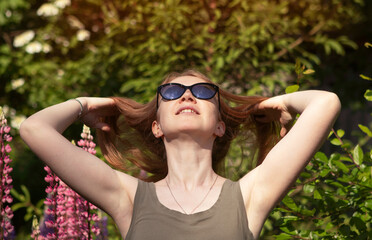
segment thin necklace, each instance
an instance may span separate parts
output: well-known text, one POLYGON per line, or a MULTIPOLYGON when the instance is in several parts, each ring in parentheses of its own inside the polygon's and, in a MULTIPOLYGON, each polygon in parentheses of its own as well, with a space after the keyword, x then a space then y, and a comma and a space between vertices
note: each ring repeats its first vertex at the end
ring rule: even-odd
POLYGON ((217 175, 213 183, 204 197, 198 205, 189 213, 187 213, 179 203, 175 197, 171 189, 167 180, 168 179, 165 179, 167 186, 173 198, 177 204, 182 210, 185 214, 189 215, 194 213, 194 212, 204 201, 212 189, 216 182, 218 177, 218 175, 217 175))

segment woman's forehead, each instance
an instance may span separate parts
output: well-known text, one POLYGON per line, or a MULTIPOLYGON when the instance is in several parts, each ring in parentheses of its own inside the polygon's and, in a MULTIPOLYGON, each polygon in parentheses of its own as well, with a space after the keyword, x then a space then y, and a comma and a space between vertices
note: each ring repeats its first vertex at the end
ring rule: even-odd
POLYGON ((186 86, 189 86, 194 84, 204 82, 208 82, 205 80, 197 77, 191 76, 180 76, 182 77, 178 77, 170 81, 170 82, 174 83, 178 83, 182 84, 186 86))

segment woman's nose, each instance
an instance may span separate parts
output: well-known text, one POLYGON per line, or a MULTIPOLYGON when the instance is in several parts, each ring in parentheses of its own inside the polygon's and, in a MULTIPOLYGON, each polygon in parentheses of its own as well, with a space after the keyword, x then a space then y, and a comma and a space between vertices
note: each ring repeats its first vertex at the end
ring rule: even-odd
POLYGON ((196 102, 196 100, 192 93, 191 93, 190 89, 187 89, 183 95, 181 96, 180 101, 182 102, 187 101, 196 102))

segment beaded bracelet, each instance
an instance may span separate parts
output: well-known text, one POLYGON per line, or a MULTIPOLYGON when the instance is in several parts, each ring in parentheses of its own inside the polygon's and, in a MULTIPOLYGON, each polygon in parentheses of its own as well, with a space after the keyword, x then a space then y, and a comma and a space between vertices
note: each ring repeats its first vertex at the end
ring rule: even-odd
POLYGON ((74 99, 70 99, 70 100, 74 100, 78 102, 80 105, 80 111, 78 115, 78 119, 80 119, 81 116, 83 111, 83 106, 80 100, 79 100, 75 98, 74 99))

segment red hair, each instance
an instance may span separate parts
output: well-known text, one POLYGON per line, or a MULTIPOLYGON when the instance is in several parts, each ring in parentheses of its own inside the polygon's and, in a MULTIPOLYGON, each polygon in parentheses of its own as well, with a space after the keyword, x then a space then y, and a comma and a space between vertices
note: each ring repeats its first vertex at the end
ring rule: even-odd
MULTIPOLYGON (((113 167, 123 170, 128 170, 127 163, 127 159, 139 168, 151 174, 147 181, 156 181, 165 177, 168 171, 164 144, 161 139, 155 137, 152 132, 152 123, 156 118, 156 95, 151 101, 145 104, 141 104, 131 99, 120 97, 113 97, 120 115, 105 119, 110 125, 113 130, 109 132, 98 131, 98 139, 102 152, 107 160, 113 167)), ((274 122, 268 123, 257 122, 252 114, 253 107, 258 103, 266 99, 265 97, 253 96, 241 96, 230 93, 220 88, 220 116, 226 127, 225 134, 221 137, 216 137, 212 152, 212 167, 218 173, 223 174, 224 166, 224 159, 230 147, 231 141, 238 136, 249 136, 254 138, 255 146, 258 151, 257 164, 261 163, 269 151, 279 139, 278 128, 278 124, 274 122)), ((207 82, 213 82, 204 75, 194 70, 188 70, 182 73, 172 73, 167 76, 162 84, 170 82, 176 78, 184 76, 191 76, 199 78, 207 82)))

